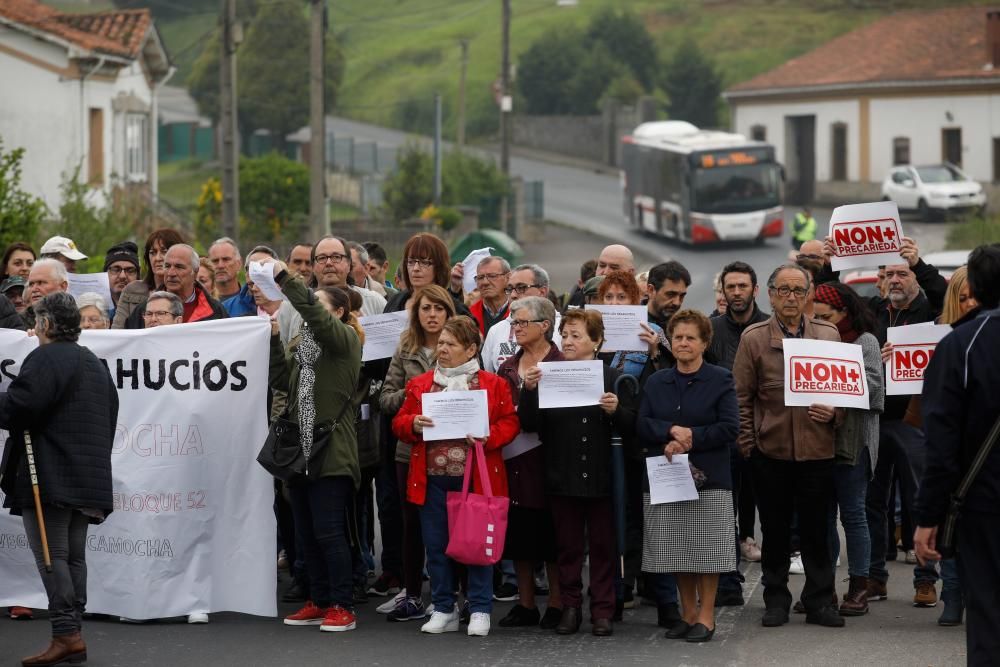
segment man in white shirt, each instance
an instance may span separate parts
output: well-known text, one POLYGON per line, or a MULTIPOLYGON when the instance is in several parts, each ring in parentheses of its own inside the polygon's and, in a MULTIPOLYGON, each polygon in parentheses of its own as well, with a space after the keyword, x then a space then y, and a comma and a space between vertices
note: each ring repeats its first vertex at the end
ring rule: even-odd
POLYGON ((385 298, 379 294, 363 287, 349 284, 348 278, 352 271, 352 258, 347 244, 343 239, 333 236, 325 236, 314 246, 313 255, 313 272, 319 287, 339 287, 345 289, 351 288, 362 296, 362 316, 382 314, 386 304, 385 298))
MULTIPOLYGON (((495 373, 502 363, 517 352, 519 348, 513 333, 509 318, 504 318, 493 325, 487 333, 482 350, 482 359, 485 370, 495 373)), ((510 274, 505 290, 510 303, 527 296, 539 296, 547 298, 549 291, 549 276, 543 268, 535 264, 525 264, 515 267, 510 274)), ((561 347, 561 338, 558 331, 560 318, 557 310, 553 340, 557 346, 561 347)))

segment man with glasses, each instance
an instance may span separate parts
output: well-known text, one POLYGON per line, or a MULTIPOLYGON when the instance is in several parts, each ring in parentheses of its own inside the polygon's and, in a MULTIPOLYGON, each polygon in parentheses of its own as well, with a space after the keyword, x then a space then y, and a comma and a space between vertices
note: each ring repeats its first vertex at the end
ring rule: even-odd
POLYGON ((114 319, 114 314, 120 295, 127 285, 138 278, 139 270, 138 247, 134 242, 128 241, 113 246, 107 251, 103 270, 107 272, 112 301, 109 319, 114 319))
MULTIPOLYGON (((495 373, 502 363, 518 351, 519 347, 516 341, 510 319, 506 318, 492 325, 487 334, 481 352, 484 370, 495 373)), ((522 297, 533 296, 549 297, 549 277, 547 272, 537 264, 525 264, 515 267, 511 272, 504 291, 510 305, 522 297)), ((553 339, 558 348, 561 344, 561 338, 558 332, 560 317, 557 310, 553 339)))
POLYGON ((475 282, 481 298, 468 306, 474 318, 479 324, 480 334, 485 337, 492 327, 497 323, 507 318, 509 310, 509 303, 508 296, 505 291, 511 271, 509 264, 503 257, 491 256, 480 261, 476 269, 475 282))
POLYGON ((144 328, 153 328, 160 326, 183 323, 183 304, 177 295, 166 291, 157 291, 150 294, 143 311, 144 328))
POLYGON ((841 410, 817 403, 807 407, 786 407, 784 400, 784 368, 783 339, 794 338, 840 341, 836 326, 804 317, 805 302, 811 283, 810 273, 796 264, 778 266, 767 281, 773 314, 768 320, 749 326, 742 335, 733 365, 740 415, 739 446, 743 455, 750 458, 764 540, 761 561, 765 608, 762 625, 773 628, 787 623, 793 598, 788 588, 792 515, 796 511, 806 581, 801 596, 808 623, 841 628, 845 622, 831 602, 834 594, 834 571, 828 547, 828 511, 834 495, 834 425, 841 410))
POLYGON ((352 275, 353 261, 347 244, 341 237, 327 236, 319 240, 313 248, 313 273, 319 287, 339 287, 345 289, 349 288, 362 295, 362 316, 374 315, 383 313, 387 301, 383 296, 361 286, 354 285, 352 275))
MULTIPOLYGON (((208 294, 196 279, 200 260, 194 248, 186 244, 176 244, 168 250, 164 260, 164 274, 163 283, 166 291, 178 297, 182 305, 182 323, 228 318, 228 314, 222 304, 208 294)), ((133 329, 145 328, 150 325, 145 317, 146 302, 137 306, 126 322, 126 328, 133 329)))

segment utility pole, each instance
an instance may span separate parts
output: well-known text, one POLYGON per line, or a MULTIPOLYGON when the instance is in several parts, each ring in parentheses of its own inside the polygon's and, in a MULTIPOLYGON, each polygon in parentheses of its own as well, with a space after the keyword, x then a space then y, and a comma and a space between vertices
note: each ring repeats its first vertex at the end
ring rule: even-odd
POLYGON ((466 92, 466 81, 468 60, 469 40, 462 38, 460 44, 462 53, 459 86, 458 90, 457 129, 456 145, 459 150, 463 149, 465 142, 465 114, 466 92))
POLYGON ((239 183, 238 179, 239 159, 239 142, 237 118, 236 49, 240 39, 240 30, 236 18, 236 0, 221 0, 222 37, 221 42, 220 75, 220 115, 222 174, 222 213, 223 229, 226 236, 238 241, 239 227, 239 183))
MULTIPOLYGON (((510 155, 512 99, 510 93, 510 40, 511 6, 510 0, 502 0, 502 46, 501 97, 500 101, 501 111, 500 122, 501 144, 501 170, 509 184, 510 168, 510 155)), ((510 232, 508 225, 509 210, 508 197, 502 197, 500 211, 500 227, 510 232)))
POLYGON ((435 93, 434 101, 435 105, 435 121, 433 143, 433 164, 434 168, 433 181, 433 200, 435 205, 439 205, 441 200, 442 184, 441 168, 442 158, 441 152, 442 142, 442 99, 440 93, 435 93))
POLYGON ((309 214, 310 224, 314 234, 326 234, 330 233, 328 209, 326 198, 326 162, 325 103, 324 48, 326 24, 326 0, 310 0, 310 132, 311 132, 309 153, 310 173, 310 201, 309 214))

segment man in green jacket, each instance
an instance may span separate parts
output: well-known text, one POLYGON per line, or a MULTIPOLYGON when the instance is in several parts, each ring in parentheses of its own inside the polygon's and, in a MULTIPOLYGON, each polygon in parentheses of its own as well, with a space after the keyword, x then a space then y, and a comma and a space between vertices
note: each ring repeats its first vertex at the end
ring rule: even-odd
POLYGON ((796 215, 793 222, 792 233, 792 247, 797 251, 801 248, 802 244, 816 238, 817 223, 808 207, 803 207, 796 215))

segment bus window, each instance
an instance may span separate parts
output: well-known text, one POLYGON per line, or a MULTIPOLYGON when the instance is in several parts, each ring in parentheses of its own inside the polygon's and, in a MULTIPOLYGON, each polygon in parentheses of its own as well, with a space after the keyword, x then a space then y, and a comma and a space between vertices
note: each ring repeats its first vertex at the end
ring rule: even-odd
POLYGON ((780 201, 780 170, 774 163, 726 168, 699 169, 694 172, 692 198, 692 210, 705 213, 736 213, 778 206, 780 201))

